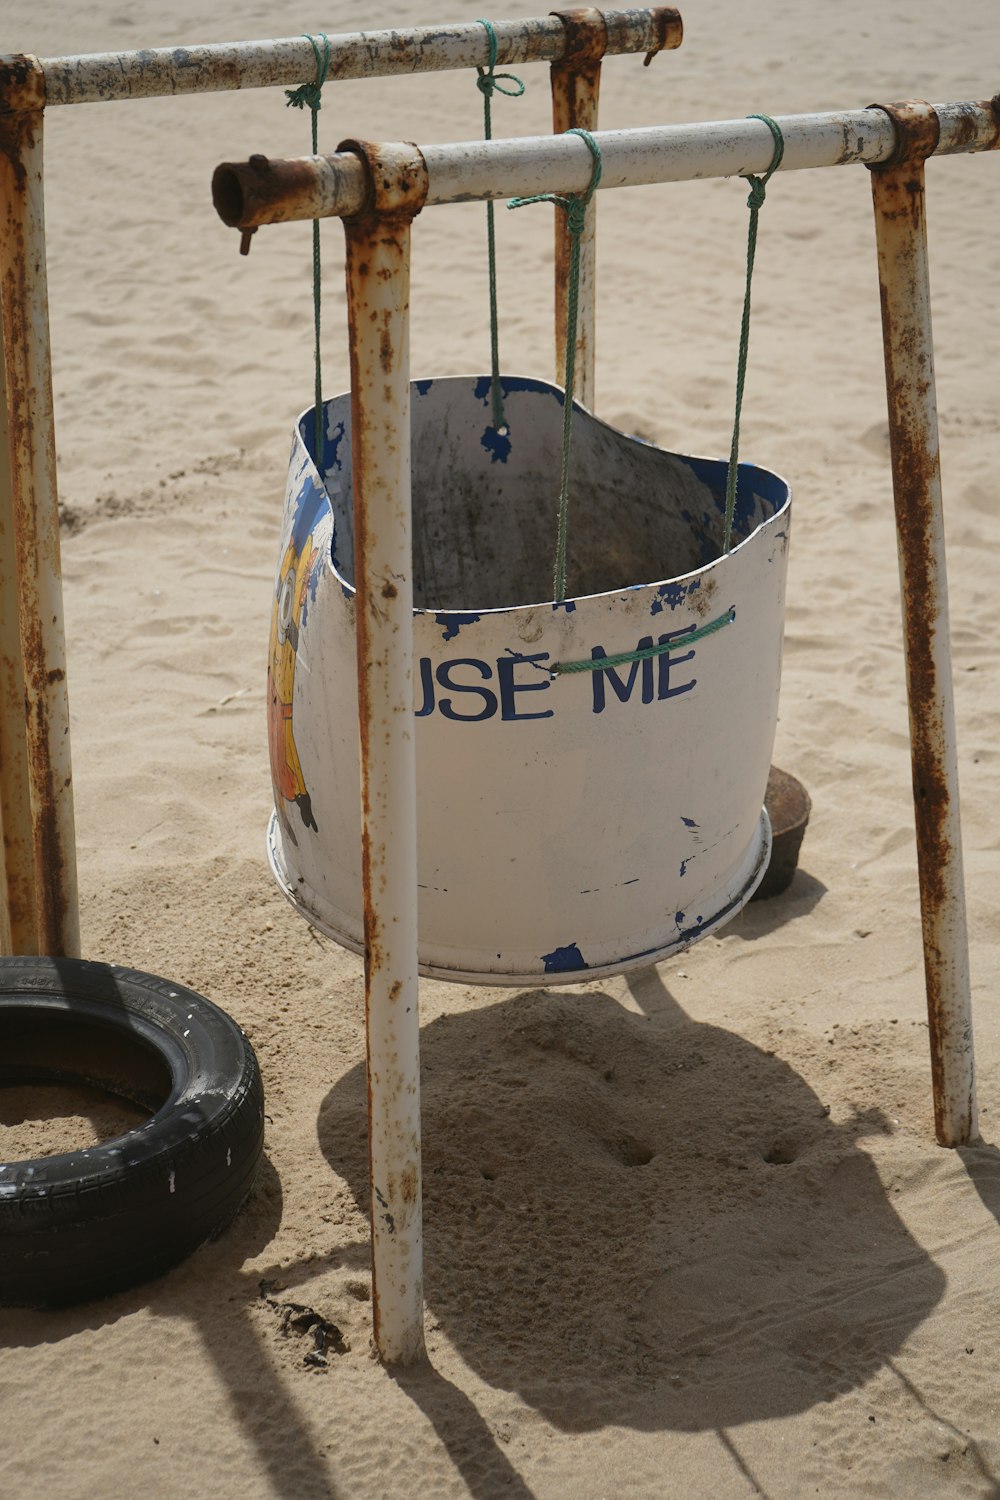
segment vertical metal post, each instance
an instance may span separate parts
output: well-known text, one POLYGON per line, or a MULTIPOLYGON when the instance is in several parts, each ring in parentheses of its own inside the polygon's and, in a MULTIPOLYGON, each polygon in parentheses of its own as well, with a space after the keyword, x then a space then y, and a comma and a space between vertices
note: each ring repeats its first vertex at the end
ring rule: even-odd
POLYGON ((11 469, 11 453, 4 362, 0 359, 0 830, 3 842, 3 867, 0 873, 0 953, 27 954, 38 952, 35 919, 34 860, 25 729, 24 688, 17 603, 18 591, 11 469))
MULTIPOLYGON (((621 51, 621 27, 629 12, 611 12, 607 17, 598 9, 586 7, 551 12, 561 20, 567 36, 563 57, 550 68, 554 134, 577 128, 595 131, 598 127, 601 62, 606 53, 621 51)), ((593 410, 595 398, 596 296, 596 204, 592 202, 587 212, 585 228, 580 242, 580 275, 575 361, 575 399, 593 410)), ((564 212, 555 211, 555 380, 561 384, 565 381, 567 325, 567 295, 571 241, 564 212)), ((683 38, 683 21, 674 6, 654 8, 655 41, 644 62, 649 64, 658 51, 679 48, 683 38)))
MULTIPOLYGON (((594 132, 598 127, 601 62, 607 46, 607 31, 602 13, 597 9, 585 8, 557 12, 566 29, 567 43, 563 58, 550 69, 554 134, 578 127, 594 132)), ((575 360, 575 399, 592 408, 595 395, 596 250, 596 203, 592 201, 587 211, 585 227, 580 240, 580 275, 575 360)), ((566 380, 567 300, 571 243, 566 214, 557 208, 554 217, 555 282, 554 289, 555 333, 555 379, 560 385, 566 380)))
POLYGON ((897 150, 890 162, 872 172, 907 676, 918 864, 936 1132, 940 1144, 957 1147, 978 1135, 954 707, 925 216, 924 160, 937 146, 938 120, 932 107, 921 102, 881 106, 897 125, 897 150))
POLYGON ((79 929, 69 724, 49 336, 43 197, 43 126, 44 78, 37 61, 16 59, 20 75, 6 77, 0 115, 0 316, 3 324, 26 729, 28 773, 33 831, 37 945, 44 954, 78 956, 79 929))
POLYGON ((351 360, 353 492, 361 779, 374 1338, 385 1362, 407 1364, 424 1354, 417 938, 416 782, 412 660, 412 565, 409 406, 409 279, 411 222, 426 194, 426 173, 416 149, 356 146, 369 168, 372 210, 345 223, 351 360))

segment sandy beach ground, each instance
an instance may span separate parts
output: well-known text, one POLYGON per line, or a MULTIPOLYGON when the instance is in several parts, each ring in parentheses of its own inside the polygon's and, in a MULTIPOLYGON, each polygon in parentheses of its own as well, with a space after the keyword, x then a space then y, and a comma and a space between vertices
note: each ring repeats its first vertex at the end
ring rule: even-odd
MULTIPOLYGON (((363 979, 359 960, 315 935, 285 903, 265 867, 264 832, 271 805, 265 726, 265 654, 287 457, 294 418, 312 401, 310 227, 263 229, 246 260, 212 210, 208 184, 218 161, 308 152, 308 118, 270 91, 51 109, 46 117, 48 253, 84 954, 181 979, 228 1009, 253 1039, 267 1090, 266 1167, 245 1210, 224 1236, 157 1283, 67 1312, 0 1311, 1 1493, 12 1500, 362 1500, 474 1496, 478 1500, 703 1500, 1000 1496, 1000 1160, 994 1121, 1000 1110, 1000 674, 995 633, 1000 623, 1000 155, 950 158, 928 164, 929 223, 982 1143, 953 1153, 934 1143, 874 238, 868 173, 858 166, 775 177, 761 219, 742 453, 790 478, 795 499, 776 763, 803 779, 814 805, 793 887, 660 968, 550 993, 421 984, 428 1366, 394 1379, 371 1354, 365 1149, 363 979), (344 1335, 326 1370, 304 1364, 311 1342, 285 1326, 283 1300, 312 1306, 344 1335)), ((987 99, 1000 85, 994 3, 687 0, 684 46, 644 69, 637 57, 606 62, 601 123, 622 126, 866 106, 873 101, 987 99)), ((715 181, 602 195, 596 409, 608 422, 685 452, 728 452, 746 236, 745 184, 715 181)), ((76 5, 6 0, 1 48, 46 56, 476 18, 471 0, 370 10, 340 2, 313 16, 287 4, 76 5)), ((413 369, 424 376, 489 369, 483 215, 467 206, 427 211, 414 233, 413 369)), ((343 138, 461 140, 481 133, 481 97, 465 74, 330 86, 319 121, 326 150, 343 138)), ((551 375, 550 215, 543 209, 499 217, 504 365, 551 375)), ((341 227, 323 228, 326 390, 349 385, 341 227)), ((496 104, 497 135, 547 129, 548 71, 525 67, 526 97, 496 104)), ((42 1126, 6 1109, 0 1151, 17 1158, 42 1126)))

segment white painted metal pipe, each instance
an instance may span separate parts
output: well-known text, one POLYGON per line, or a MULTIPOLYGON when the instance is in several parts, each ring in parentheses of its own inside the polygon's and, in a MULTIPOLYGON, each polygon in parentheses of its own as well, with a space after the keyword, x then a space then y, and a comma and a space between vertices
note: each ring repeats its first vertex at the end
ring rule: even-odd
POLYGON ((0 153, 0 293, 4 339, 21 640, 24 675, 27 758, 33 831, 38 950, 53 955, 78 956, 80 942, 66 663, 45 253, 42 167, 43 112, 37 108, 6 117, 6 150, 0 153))
MULTIPOLYGON (((306 36, 288 38, 39 59, 45 78, 46 106, 296 84, 315 77, 315 54, 306 36)), ((476 22, 341 34, 333 36, 329 80, 406 75, 487 66, 490 45, 484 28, 476 22)), ((498 65, 560 61, 566 48, 566 27, 557 14, 495 23, 498 65)), ((680 20, 671 7, 604 12, 610 53, 653 52, 680 44, 680 20)))
POLYGON ((412 661, 412 556, 409 421, 409 218, 368 217, 347 226, 347 271, 350 324, 357 651, 362 784, 362 857, 364 906, 374 1335, 379 1352, 388 1363, 409 1363, 423 1354, 422 1229, 418 981, 416 785, 412 661))
MULTIPOLYGON (((604 163, 600 189, 765 173, 775 152, 772 135, 762 119, 745 119, 595 133, 604 163)), ((585 142, 573 134, 425 145, 420 148, 428 173, 428 204, 476 201, 551 192, 585 192, 591 178, 592 156, 585 142)), ((213 178, 213 194, 219 215, 229 224, 244 227, 325 216, 352 216, 365 208, 367 183, 362 163, 347 152, 282 161, 258 156, 243 164, 222 164, 213 178)), ((896 134, 890 118, 878 108, 776 117, 786 145, 780 171, 818 168, 850 163, 879 164, 892 156, 896 134)), ((942 126, 936 155, 996 148, 999 121, 989 101, 935 105, 942 126)))
MULTIPOLYGON (((936 1129, 941 1145, 964 1145, 978 1135, 955 719, 927 248, 923 159, 905 160, 872 173, 903 617, 919 879, 936 1129)), ((915 117, 913 105, 896 107, 915 117)))

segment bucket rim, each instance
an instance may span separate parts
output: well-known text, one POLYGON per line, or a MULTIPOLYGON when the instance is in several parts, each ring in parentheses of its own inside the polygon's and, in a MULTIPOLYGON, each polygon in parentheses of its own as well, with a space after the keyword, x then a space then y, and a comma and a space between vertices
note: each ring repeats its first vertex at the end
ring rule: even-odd
MULTIPOLYGON (((654 591, 706 576, 734 558, 790 514, 793 491, 790 482, 775 470, 741 459, 738 469, 765 474, 784 491, 784 498, 773 513, 726 553, 721 553, 703 565, 678 574, 589 594, 574 594, 561 601, 548 598, 505 605, 479 607, 471 603, 461 608, 441 608, 413 605, 412 615, 443 621, 451 617, 467 619, 472 612, 481 618, 544 608, 556 611, 586 603, 624 600, 646 590, 654 591)), ((682 453, 612 425, 574 397, 573 408, 606 431, 685 463, 708 463, 726 466, 729 460, 717 456, 682 453)), ((305 460, 298 472, 309 471, 335 526, 332 499, 304 436, 306 424, 315 411, 315 402, 306 407, 294 421, 294 442, 305 460)), ((565 391, 558 383, 535 376, 523 376, 510 372, 499 379, 522 382, 522 390, 548 391, 564 403, 565 391)), ((437 383, 462 384, 492 379, 487 373, 411 377, 410 388, 437 383)), ((353 598, 357 585, 343 574, 336 556, 331 551, 330 564, 338 585, 353 598)), ((351 399, 351 388, 323 399, 324 409, 334 402, 351 399)))

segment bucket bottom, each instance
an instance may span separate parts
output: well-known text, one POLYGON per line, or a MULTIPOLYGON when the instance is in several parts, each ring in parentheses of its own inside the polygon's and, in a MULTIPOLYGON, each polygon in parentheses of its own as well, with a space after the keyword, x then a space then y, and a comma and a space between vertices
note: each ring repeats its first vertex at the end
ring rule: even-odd
MULTIPOLYGON (((715 907, 690 927, 675 925, 672 939, 646 947, 641 936, 630 941, 626 935, 620 942, 620 954, 608 952, 612 945, 602 943, 589 962, 585 933, 534 960, 540 967, 532 967, 524 955, 511 955, 511 968, 489 967, 484 955, 418 942, 418 970, 421 976, 471 985, 514 987, 543 987, 581 983, 655 965, 683 951, 730 921, 752 897, 767 873, 772 847, 771 825, 766 809, 762 809, 752 842, 738 870, 717 897, 715 907)), ((280 833, 276 815, 272 813, 267 832, 267 851, 270 868, 283 894, 308 923, 349 951, 364 954, 364 937, 361 922, 325 902, 300 880, 293 884, 284 863, 280 833)))

